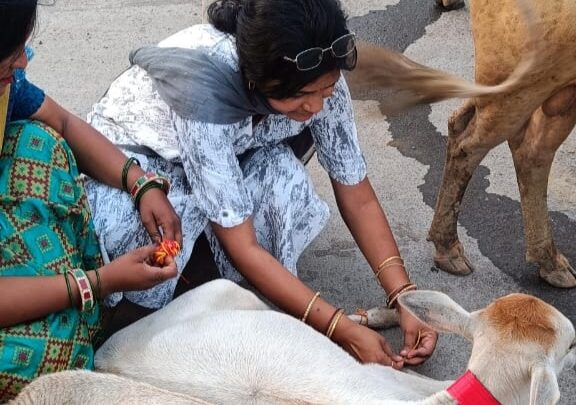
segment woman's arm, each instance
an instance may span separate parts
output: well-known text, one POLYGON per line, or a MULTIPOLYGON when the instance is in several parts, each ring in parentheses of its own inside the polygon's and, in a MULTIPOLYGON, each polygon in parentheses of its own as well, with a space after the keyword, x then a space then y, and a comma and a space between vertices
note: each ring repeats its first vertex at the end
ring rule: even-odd
MULTIPOLYGON (((82 172, 99 181, 116 188, 121 188, 121 174, 123 166, 127 158, 120 150, 98 131, 82 120, 59 105, 47 95, 45 101, 38 110, 31 118, 41 121, 61 134, 73 151, 82 172)), ((133 184, 137 178, 143 175, 144 171, 136 165, 132 165, 128 173, 128 185, 133 184)))
MULTIPOLYGON (((367 177, 356 185, 347 186, 332 180, 332 184, 340 213, 356 242, 372 268, 376 272, 380 263, 391 256, 400 256, 398 248, 384 212, 367 177)), ((399 265, 388 267, 382 271, 379 279, 387 294, 410 281, 408 276, 403 267, 399 265)))
MULTIPOLYGON (((121 183, 123 167, 127 159, 124 153, 99 132, 87 123, 60 106, 47 95, 42 105, 31 118, 41 121, 61 134, 73 151, 81 171, 93 178, 108 185, 121 189, 121 183)), ((181 223, 171 204, 163 191, 156 187, 145 192, 140 202, 139 210, 143 224, 152 239, 157 242, 163 238, 172 239, 182 244, 181 223)), ((145 171, 137 165, 132 163, 127 174, 128 190, 145 171)))
MULTIPOLYGON (((78 308, 81 302, 78 288, 72 274, 68 276, 70 283, 72 299, 69 297, 64 275, 36 277, 0 277, 0 328, 11 326, 36 319, 74 306, 78 308)), ((175 263, 170 257, 163 268, 153 267, 147 264, 148 257, 156 250, 156 246, 151 245, 129 252, 99 269, 101 282, 101 288, 99 292, 102 297, 117 291, 128 291, 148 289, 178 274, 175 263)), ((86 271, 92 286, 98 286, 95 271, 86 271)))
MULTIPOLYGON (((238 226, 227 228, 212 223, 212 227, 232 262, 251 284, 255 286, 262 294, 281 309, 299 319, 302 318, 315 293, 285 268, 271 255, 257 243, 255 233, 250 219, 238 226)), ((347 350, 358 359, 364 362, 375 362, 385 365, 392 365, 392 359, 397 367, 402 367, 401 358, 393 354, 391 349, 380 335, 362 326, 356 324, 343 315, 337 325, 332 336, 333 340, 347 350)), ((319 297, 312 304, 306 323, 325 335, 337 309, 319 297)))
MULTIPOLYGON (((14 325, 42 317, 47 315, 70 307, 66 284, 63 275, 48 277, 0 277, 0 327, 5 327, 14 325)), ((80 302, 77 287, 71 275, 69 278, 75 304, 80 302)), ((93 276, 90 271, 87 276, 91 277, 93 276)), ((94 282, 97 280, 90 278, 94 282)))
MULTIPOLYGON (((246 221, 236 227, 226 228, 212 223, 212 228, 235 266, 240 270, 244 277, 271 301, 286 312, 296 317, 301 318, 305 311, 307 305, 315 293, 286 269, 268 252, 258 244, 251 220, 246 221)), ((326 330, 332 315, 337 309, 319 298, 308 316, 308 323, 320 331, 326 330)))
MULTIPOLYGON (((380 264, 394 256, 400 256, 398 248, 383 210, 367 177, 358 184, 349 186, 331 180, 339 209, 344 220, 361 250, 378 277, 378 281, 386 291, 387 295, 410 282, 408 275, 400 261, 396 261, 379 270, 380 264)), ((397 306, 400 317, 400 325, 404 333, 404 346, 401 352, 406 364, 416 365, 425 361, 433 353, 437 339, 437 335, 434 331, 422 324, 415 318, 401 307, 397 306)))

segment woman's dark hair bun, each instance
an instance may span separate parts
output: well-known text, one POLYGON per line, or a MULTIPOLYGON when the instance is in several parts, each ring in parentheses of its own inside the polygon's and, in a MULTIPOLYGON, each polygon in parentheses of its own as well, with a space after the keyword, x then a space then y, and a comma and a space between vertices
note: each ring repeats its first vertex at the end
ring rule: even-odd
POLYGON ((207 11, 210 23, 218 30, 224 32, 231 34, 235 34, 236 30, 238 15, 242 7, 242 0, 218 0, 210 4, 207 11))

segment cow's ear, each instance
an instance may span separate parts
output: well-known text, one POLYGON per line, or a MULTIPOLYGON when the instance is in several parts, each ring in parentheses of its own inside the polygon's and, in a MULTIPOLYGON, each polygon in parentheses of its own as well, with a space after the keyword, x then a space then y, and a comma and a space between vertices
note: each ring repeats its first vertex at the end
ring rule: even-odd
POLYGON ((399 304, 427 325, 439 332, 457 333, 469 339, 473 336, 471 317, 470 313, 464 309, 445 294, 437 291, 423 291, 413 291, 402 294, 398 300, 399 304))

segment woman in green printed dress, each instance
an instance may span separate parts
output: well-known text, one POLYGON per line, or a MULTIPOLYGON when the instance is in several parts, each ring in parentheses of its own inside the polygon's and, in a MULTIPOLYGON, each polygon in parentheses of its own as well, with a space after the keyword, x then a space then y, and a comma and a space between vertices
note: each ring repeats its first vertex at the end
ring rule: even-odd
POLYGON ((161 236, 181 241, 180 222, 165 194, 165 180, 158 176, 146 177, 143 170, 90 126, 61 107, 41 90, 26 79, 24 71, 32 52, 25 45, 35 26, 37 0, 0 0, 0 137, 2 148, 0 159, 0 404, 12 398, 28 383, 39 375, 67 369, 93 367, 93 341, 100 327, 100 312, 99 299, 113 292, 146 289, 177 275, 176 265, 170 258, 164 268, 150 266, 148 259, 156 247, 151 245, 132 251, 104 266, 93 227, 80 172, 84 172, 111 186, 126 189, 136 183, 144 187, 134 189, 142 220, 152 239, 157 241, 161 236))

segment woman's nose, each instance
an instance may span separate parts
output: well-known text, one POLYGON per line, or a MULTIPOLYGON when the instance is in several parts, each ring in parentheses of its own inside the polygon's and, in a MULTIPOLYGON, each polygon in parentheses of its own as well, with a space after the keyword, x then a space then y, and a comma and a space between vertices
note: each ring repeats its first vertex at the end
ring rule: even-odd
POLYGON ((323 109, 323 104, 324 98, 321 93, 320 94, 310 96, 305 102, 304 105, 305 112, 306 111, 309 113, 315 114, 319 112, 323 109))

